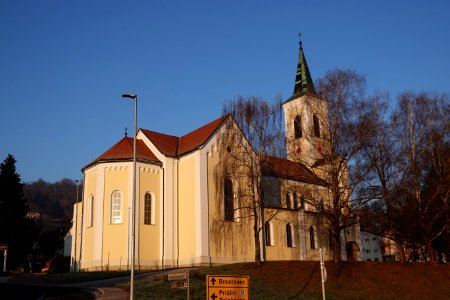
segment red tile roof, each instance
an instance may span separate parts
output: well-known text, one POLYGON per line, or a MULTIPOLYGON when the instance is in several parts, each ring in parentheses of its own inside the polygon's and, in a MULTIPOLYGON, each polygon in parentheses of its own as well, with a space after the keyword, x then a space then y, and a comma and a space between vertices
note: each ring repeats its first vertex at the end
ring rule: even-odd
POLYGON ((162 153, 167 156, 176 157, 186 154, 198 148, 207 142, 220 126, 229 116, 224 116, 193 131, 181 137, 172 136, 148 130, 141 130, 144 134, 158 149, 162 153))
POLYGON ((312 183, 321 185, 325 185, 324 181, 322 180, 305 166, 303 164, 292 161, 282 158, 271 156, 264 156, 261 161, 262 165, 262 171, 263 175, 267 176, 271 176, 303 182, 308 183, 312 183))
MULTIPOLYGON (((93 161, 84 167, 83 170, 97 163, 108 161, 127 161, 133 159, 133 138, 125 137, 122 139, 108 150, 93 161)), ((161 163, 151 151, 145 144, 142 140, 136 140, 136 159, 137 161, 158 163, 159 164, 161 163)))
POLYGON ((142 131, 146 137, 152 142, 161 153, 167 156, 174 157, 177 155, 177 151, 179 138, 175 136, 168 135, 152 131, 144 129, 141 129, 141 133, 142 131))
POLYGON ((199 147, 208 141, 213 134, 228 117, 229 116, 225 116, 217 119, 210 123, 203 126, 192 132, 187 134, 180 138, 179 148, 178 149, 178 155, 185 154, 199 147))

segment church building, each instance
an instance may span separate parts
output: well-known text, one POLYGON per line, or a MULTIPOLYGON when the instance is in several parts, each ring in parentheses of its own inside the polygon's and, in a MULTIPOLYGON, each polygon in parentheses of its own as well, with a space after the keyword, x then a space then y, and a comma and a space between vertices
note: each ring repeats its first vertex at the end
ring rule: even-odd
MULTIPOLYGON (((126 136, 82 169, 84 180, 82 201, 74 204, 74 216, 72 230, 72 265, 74 270, 124 270, 130 268, 132 245, 132 210, 136 210, 135 227, 135 265, 137 269, 162 269, 193 266, 202 266, 255 261, 255 248, 259 246, 261 261, 290 260, 319 260, 319 248, 324 248, 325 259, 333 259, 328 230, 315 206, 306 199, 313 197, 327 200, 327 185, 308 167, 320 160, 321 154, 328 148, 323 138, 328 106, 326 101, 317 96, 302 47, 301 41, 293 95, 283 103, 287 157, 266 157, 265 162, 256 166, 261 172, 261 184, 265 186, 264 205, 256 222, 259 228, 259 245, 255 245, 255 218, 250 214, 246 215, 239 196, 240 186, 249 186, 251 181, 233 178, 233 174, 226 178, 217 180, 217 167, 226 160, 233 148, 223 144, 223 137, 229 129, 239 127, 231 115, 221 117, 185 135, 179 137, 140 128, 136 136, 136 203, 133 209, 133 138, 126 136)), ((359 241, 359 231, 356 227, 345 231, 343 240, 359 241)))

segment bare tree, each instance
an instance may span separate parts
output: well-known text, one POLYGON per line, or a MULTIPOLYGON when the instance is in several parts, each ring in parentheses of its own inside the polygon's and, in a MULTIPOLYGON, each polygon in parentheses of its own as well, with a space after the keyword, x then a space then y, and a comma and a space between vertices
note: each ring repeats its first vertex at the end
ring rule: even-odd
POLYGON ((449 99, 444 95, 433 95, 429 93, 417 93, 408 92, 401 94, 398 98, 398 105, 393 117, 393 123, 400 146, 400 158, 402 179, 402 187, 401 191, 410 215, 415 215, 414 223, 411 224, 420 238, 414 242, 426 245, 428 259, 432 262, 436 261, 433 243, 450 225, 449 212, 450 205, 449 194, 449 171, 450 164, 448 150, 450 127, 449 117, 450 110, 449 99))
MULTIPOLYGON (((326 192, 320 191, 321 187, 318 185, 314 186, 318 191, 314 193, 303 192, 306 202, 320 212, 324 225, 329 231, 335 261, 341 261, 341 254, 342 242, 346 243, 344 233, 344 241, 341 240, 345 229, 357 224, 357 219, 354 212, 366 202, 367 198, 356 198, 354 191, 358 189, 367 177, 367 168, 362 164, 360 159, 363 143, 362 137, 369 125, 362 118, 366 112, 366 103, 363 99, 365 91, 365 78, 352 70, 343 70, 337 69, 326 73, 325 77, 316 83, 318 97, 306 98, 303 105, 307 106, 306 111, 313 115, 308 130, 314 134, 302 135, 302 147, 290 152, 292 160, 306 166, 325 183, 326 192)), ((287 141, 287 142, 295 145, 296 141, 287 141)))
POLYGON ((368 220, 361 220, 366 223, 370 223, 387 224, 376 230, 381 234, 388 234, 394 238, 401 262, 405 262, 405 256, 403 244, 403 233, 400 229, 401 221, 399 217, 400 209, 397 197, 400 183, 397 148, 392 123, 389 122, 388 107, 389 98, 387 94, 375 94, 369 101, 369 109, 364 119, 367 124, 365 134, 360 138, 364 139, 364 143, 361 161, 366 164, 370 175, 362 186, 360 191, 366 198, 371 200, 370 207, 372 211, 372 218, 368 220))
MULTIPOLYGON (((219 151, 222 156, 215 172, 216 190, 224 194, 224 221, 253 220, 253 235, 255 250, 255 261, 261 264, 261 249, 260 237, 264 227, 264 193, 262 168, 269 155, 279 155, 284 152, 284 135, 281 124, 282 120, 281 107, 279 97, 273 104, 269 104, 259 97, 239 97, 234 100, 225 102, 223 110, 224 115, 230 114, 236 122, 228 122, 220 138, 220 147, 225 151, 219 151)), ((275 211, 272 216, 276 215, 275 211)))

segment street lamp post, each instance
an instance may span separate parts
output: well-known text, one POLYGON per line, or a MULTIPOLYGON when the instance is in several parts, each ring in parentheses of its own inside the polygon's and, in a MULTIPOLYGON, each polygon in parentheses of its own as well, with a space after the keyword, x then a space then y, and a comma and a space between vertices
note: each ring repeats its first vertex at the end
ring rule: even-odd
POLYGON ((130 299, 133 300, 134 298, 134 282, 135 248, 135 235, 136 215, 135 211, 136 203, 136 145, 137 123, 137 94, 122 94, 122 97, 126 98, 130 98, 134 100, 134 127, 133 150, 133 180, 132 203, 132 216, 131 220, 132 224, 131 243, 131 264, 130 285, 130 299))
POLYGON ((78 270, 77 266, 78 264, 76 259, 77 255, 77 231, 78 221, 77 223, 78 215, 78 186, 79 180, 75 180, 76 184, 76 191, 75 210, 75 214, 74 221, 75 229, 75 233, 73 238, 75 239, 74 242, 74 249, 73 258, 73 263, 72 268, 73 266, 73 272, 77 272, 78 270))

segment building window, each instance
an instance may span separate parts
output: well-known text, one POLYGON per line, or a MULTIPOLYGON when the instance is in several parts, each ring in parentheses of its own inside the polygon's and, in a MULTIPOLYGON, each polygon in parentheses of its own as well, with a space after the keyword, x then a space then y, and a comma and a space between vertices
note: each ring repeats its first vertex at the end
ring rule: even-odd
POLYGON ((89 199, 87 207, 87 227, 91 227, 93 226, 94 210, 94 196, 91 196, 89 199))
POLYGON ((286 193, 286 206, 288 209, 292 209, 292 199, 289 193, 286 193))
POLYGON ((122 223, 122 207, 121 194, 119 191, 115 191, 112 193, 111 200, 111 210, 110 223, 113 224, 118 224, 122 223))
POLYGON ((291 224, 287 224, 286 227, 286 235, 287 247, 293 247, 292 232, 292 228, 291 224))
POLYGON ((302 131, 301 116, 297 115, 294 120, 294 135, 295 139, 301 138, 302 136, 302 131))
POLYGON ((300 201, 300 208, 305 209, 305 200, 303 196, 301 196, 300 201))
POLYGON ((313 226, 310 226, 309 230, 310 240, 310 249, 316 249, 315 240, 315 234, 313 226))
POLYGON ((273 238, 272 231, 272 224, 270 222, 266 222, 265 225, 264 229, 265 233, 265 242, 266 246, 272 246, 273 244, 272 236, 273 238))
POLYGON ((146 193, 144 199, 144 224, 151 225, 149 224, 153 224, 152 215, 152 207, 153 209, 152 202, 152 198, 150 193, 146 193))
POLYGON ((293 196, 294 200, 294 208, 296 209, 300 208, 299 198, 298 197, 296 193, 295 192, 293 196))
POLYGON ((320 127, 319 120, 316 114, 314 114, 313 117, 314 133, 315 137, 320 137, 320 127))
POLYGON ((232 181, 228 178, 224 180, 224 208, 225 220, 230 221, 234 221, 235 217, 234 211, 235 211, 234 207, 233 186, 232 181))

